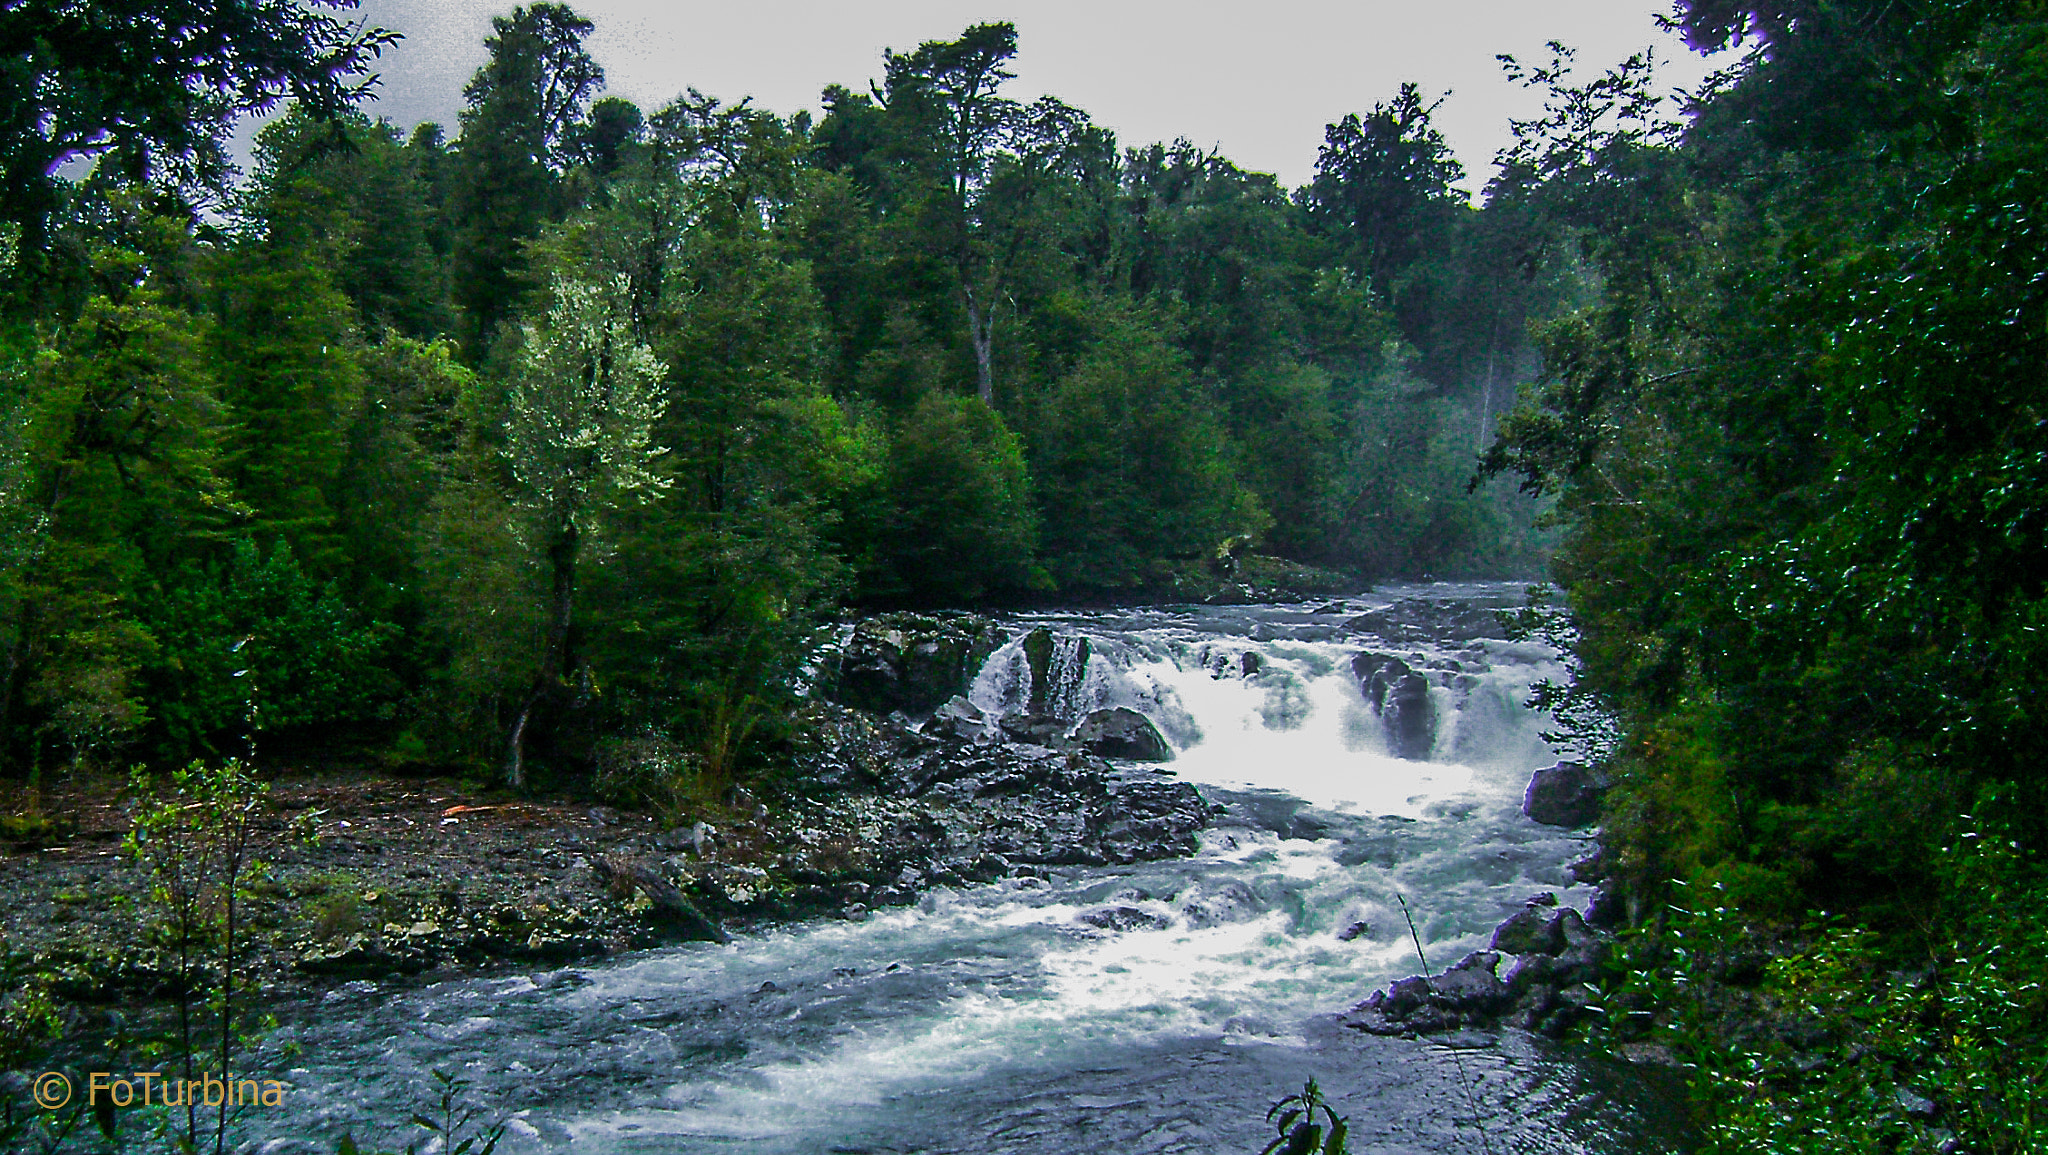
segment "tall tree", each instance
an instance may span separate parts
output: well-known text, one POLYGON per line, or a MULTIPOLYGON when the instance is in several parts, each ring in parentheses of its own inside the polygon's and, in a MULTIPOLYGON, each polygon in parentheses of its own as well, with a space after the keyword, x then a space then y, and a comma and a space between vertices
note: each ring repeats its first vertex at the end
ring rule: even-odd
POLYGON ((34 766, 52 749, 73 759, 119 747, 139 733, 152 714, 140 677, 159 646, 139 613, 141 596, 162 574, 215 539, 239 511, 219 471, 226 420, 208 364, 205 319, 171 304, 149 269, 175 267, 184 233, 173 223, 139 213, 134 230, 137 248, 102 247, 94 256, 96 292, 73 323, 56 332, 8 381, 15 423, 13 527, 24 532, 0 558, 0 729, 5 751, 34 766))
POLYGON ((75 157, 117 154, 127 177, 169 176, 217 189, 227 169, 227 138, 236 118, 292 97, 317 116, 335 115, 364 98, 374 80, 368 69, 397 35, 338 16, 357 7, 356 0, 170 0, 89 0, 23 0, 0 9, 0 141, 0 218, 24 223, 28 250, 38 251, 48 215, 60 202, 57 169, 75 157))
POLYGON ((1442 102, 1425 103, 1416 84, 1404 83, 1393 100, 1379 104, 1363 117, 1354 113, 1327 127, 1314 178, 1306 193, 1313 216, 1325 232, 1337 239, 1344 262, 1366 279, 1372 292, 1393 311, 1408 339, 1419 344, 1432 313, 1446 302, 1426 276, 1426 259, 1449 250, 1465 198, 1454 186, 1465 174, 1431 117, 1442 102))
POLYGON ((574 129, 589 99, 603 85, 603 71, 581 46, 594 27, 564 4, 540 3, 515 9, 510 16, 492 18, 493 34, 485 43, 491 57, 465 86, 454 200, 453 274, 455 299, 461 310, 462 343, 472 362, 479 362, 529 286, 523 247, 566 211, 560 179, 578 143, 574 129))
POLYGON ((529 722, 544 697, 559 690, 572 658, 570 651, 578 569, 584 542, 608 509, 626 500, 641 499, 668 487, 669 479, 655 468, 666 450, 653 443, 653 431, 665 408, 664 366, 632 332, 626 282, 621 278, 593 285, 557 279, 546 319, 526 329, 510 400, 504 452, 521 501, 531 516, 550 574, 548 627, 535 681, 511 723, 504 763, 505 776, 514 787, 525 784, 524 753, 529 722))
POLYGON ((1027 106, 1000 94, 1001 84, 1015 75, 1005 67, 1017 50, 1015 27, 1007 22, 970 26, 957 41, 928 41, 911 53, 886 52, 882 100, 895 134, 895 146, 917 178, 909 186, 919 246, 943 254, 953 275, 973 360, 977 393, 985 404, 995 405, 995 329, 1017 264, 1049 245, 1046 195, 1078 154, 1105 147, 1106 134, 1090 125, 1083 113, 1048 96, 1027 106))

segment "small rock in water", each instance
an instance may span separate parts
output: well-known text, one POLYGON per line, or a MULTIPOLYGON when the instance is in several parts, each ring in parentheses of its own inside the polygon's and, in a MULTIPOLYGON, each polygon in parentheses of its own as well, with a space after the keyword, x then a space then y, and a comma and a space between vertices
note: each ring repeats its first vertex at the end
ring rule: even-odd
POLYGON ((1191 928, 1200 929, 1223 924, 1247 921, 1262 912, 1262 908, 1254 892, 1242 881, 1230 880, 1217 885, 1203 884, 1182 897, 1181 907, 1182 915, 1191 928))
POLYGON ((1338 940, 1348 942, 1364 937, 1372 937, 1372 928, 1369 923, 1362 921, 1352 923, 1337 934, 1338 940))
POLYGON ((1170 919, 1132 906, 1118 906, 1080 913, 1075 920, 1093 927, 1118 932, 1142 929, 1157 929, 1170 925, 1170 919))

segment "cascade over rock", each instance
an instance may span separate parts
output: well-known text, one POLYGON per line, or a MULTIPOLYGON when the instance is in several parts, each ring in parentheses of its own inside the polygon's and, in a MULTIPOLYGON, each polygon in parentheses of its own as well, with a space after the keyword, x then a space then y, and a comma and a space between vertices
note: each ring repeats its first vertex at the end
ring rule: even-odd
POLYGON ((1054 634, 1048 627, 1040 626, 1025 636, 1022 646, 1030 674, 1028 713, 1066 718, 1073 717, 1075 696, 1084 680, 1092 647, 1088 637, 1075 634, 1054 634))
POLYGON ((1437 724, 1436 709, 1430 694, 1430 679, 1396 656, 1363 651, 1352 659, 1352 667, 1364 696, 1385 727, 1390 751, 1398 757, 1413 760, 1427 759, 1433 747, 1437 724))

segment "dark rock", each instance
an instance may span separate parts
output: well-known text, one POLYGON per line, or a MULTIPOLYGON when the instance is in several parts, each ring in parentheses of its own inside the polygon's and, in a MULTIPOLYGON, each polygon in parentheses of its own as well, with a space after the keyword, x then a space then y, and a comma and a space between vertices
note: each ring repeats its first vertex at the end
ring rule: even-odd
POLYGON ((1545 908, 1530 905, 1498 926, 1491 939, 1491 949, 1512 955, 1556 955, 1565 948, 1565 939, 1562 918, 1557 916, 1546 917, 1545 908))
POLYGON ((1097 756, 1158 763, 1171 760, 1174 755, 1171 747, 1150 720, 1136 711, 1122 706, 1091 712, 1072 731, 1071 742, 1097 756))
POLYGON ((1428 1034, 1488 1023, 1509 1007, 1513 998, 1508 986, 1494 974, 1501 956, 1491 952, 1473 952, 1441 974, 1433 977, 1417 976, 1402 979, 1375 993, 1341 1020, 1346 1025, 1377 1035, 1428 1034))
POLYGON ((1390 752, 1401 758, 1415 760, 1426 758, 1433 747, 1436 728, 1436 709, 1429 692, 1429 680, 1400 658, 1382 653, 1364 652, 1353 656, 1352 667, 1366 701, 1380 718, 1387 734, 1390 752))
POLYGON ((1060 748, 1067 745, 1068 722, 1050 715, 1037 713, 1025 713, 1001 718, 1000 727, 1003 734, 1013 741, 1050 748, 1060 748))
MULTIPOLYGON (((873 821, 874 834, 862 836, 857 871, 871 891, 851 891, 845 879, 784 865, 780 881, 733 878, 756 897, 726 908, 710 892, 722 879, 717 861, 683 864, 694 877, 690 894, 704 899, 706 910, 730 917, 786 917, 804 887, 826 887, 869 908, 912 902, 923 888, 1039 873, 1047 866, 1124 864, 1192 854, 1212 813, 1196 789, 1154 771, 1119 768, 1093 754, 996 743, 965 744, 918 732, 902 722, 816 701, 805 708, 796 779, 806 791, 823 794, 813 765, 830 765, 834 778, 873 790, 883 816, 873 821)), ((1028 738, 1064 739, 1057 718, 1031 722, 1022 717, 1006 720, 1028 738)))
POLYGON ((1117 906, 1083 912, 1076 916, 1076 921, 1098 929, 1120 932, 1163 928, 1171 924, 1171 919, 1132 906, 1117 906))
POLYGON ((1562 827, 1582 827, 1598 819, 1601 800, 1611 783, 1604 772, 1573 761, 1561 761, 1553 766, 1535 771, 1525 794, 1523 812, 1535 822, 1562 827))
POLYGON ((1351 665, 1364 696, 1376 713, 1383 709, 1388 691, 1401 679, 1413 672, 1411 668, 1402 658, 1382 653, 1362 652, 1353 656, 1351 665))
POLYGON ((1263 657, 1255 651, 1247 651, 1240 655, 1239 664, 1241 676, 1248 678, 1254 676, 1263 669, 1263 657))
POLYGON ((1370 938, 1373 932, 1369 923, 1362 921, 1358 921, 1350 924, 1336 935, 1338 940, 1348 942, 1364 937, 1370 938))
POLYGON ((1382 717, 1389 739, 1391 751, 1398 757, 1411 760, 1425 760, 1433 749, 1436 727, 1436 711, 1427 680, 1423 675, 1411 673, 1398 682, 1388 696, 1389 700, 1382 710, 1382 717))
POLYGON ((1607 861, 1605 847, 1596 845, 1594 851, 1587 856, 1568 865, 1567 874, 1574 882, 1587 883, 1598 883, 1608 878, 1611 872, 1607 861))
POLYGON ((974 742, 988 733, 988 717, 965 696, 955 695, 935 710, 931 717, 920 727, 922 733, 959 742, 974 742))
POLYGON ((920 716, 966 690, 986 658, 1005 642, 1004 631, 991 620, 972 615, 927 615, 898 612, 860 621, 837 654, 827 659, 821 673, 820 690, 829 700, 883 714, 896 711, 920 716))
POLYGON ((1627 905, 1611 881, 1597 889, 1589 901, 1585 917, 1588 924, 1599 929, 1610 930, 1628 924, 1627 905))

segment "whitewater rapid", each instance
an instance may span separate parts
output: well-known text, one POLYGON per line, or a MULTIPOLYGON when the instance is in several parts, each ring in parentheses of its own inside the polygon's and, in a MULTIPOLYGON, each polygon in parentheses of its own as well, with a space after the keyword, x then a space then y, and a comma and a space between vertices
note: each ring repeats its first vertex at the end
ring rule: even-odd
POLYGON ((1584 907, 1567 865, 1588 851, 1584 838, 1528 821, 1518 808, 1529 772, 1555 758, 1540 736, 1548 721, 1523 707, 1533 683, 1564 674, 1548 648, 1464 629, 1442 638, 1375 638, 1345 624, 1363 610, 1446 604, 1510 604, 1519 592, 1504 586, 1428 586, 1327 605, 1075 613, 1018 619, 1015 640, 988 660, 969 695, 989 715, 1016 712, 1032 692, 1020 638, 1041 625, 1064 638, 1053 697, 1068 716, 1119 705, 1143 712, 1176 749, 1167 771, 1199 787, 1218 813, 1194 858, 1115 867, 1079 867, 926 894, 916 906, 513 977, 404 987, 349 983, 266 1043, 304 1092, 294 1135, 404 1137, 402 1121, 436 1069, 461 1075, 477 1101, 509 1121, 505 1152, 910 1152, 1259 1151, 1265 1107, 1313 1075, 1353 1122, 1352 1152, 1669 1150, 1656 1097, 1629 1074, 1515 1034, 1471 1033, 1438 1042, 1371 1038, 1338 1026, 1333 1017, 1391 978, 1418 971, 1418 944, 1437 968, 1482 945, 1493 927, 1539 890, 1584 907), (1427 758, 1399 759, 1352 666, 1359 652, 1391 653, 1427 677, 1435 725, 1427 758))

